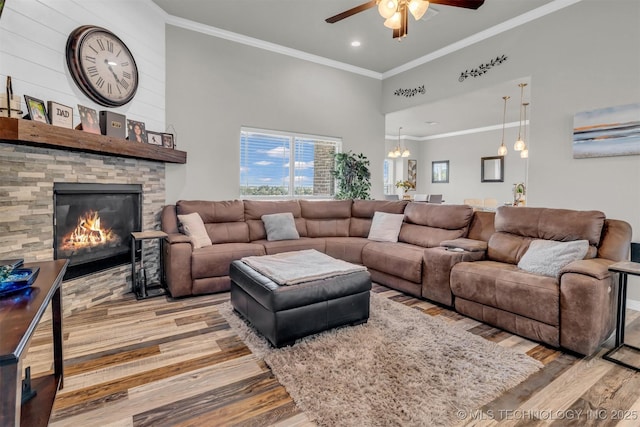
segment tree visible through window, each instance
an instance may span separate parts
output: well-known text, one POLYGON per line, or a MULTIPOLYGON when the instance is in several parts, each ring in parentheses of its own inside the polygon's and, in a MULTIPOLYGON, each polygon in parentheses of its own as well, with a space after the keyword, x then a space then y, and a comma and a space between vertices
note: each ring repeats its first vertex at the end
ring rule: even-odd
POLYGON ((242 128, 240 140, 240 196, 248 197, 333 197, 335 193, 335 184, 331 172, 334 162, 334 154, 341 150, 341 140, 332 138, 256 129, 242 128))

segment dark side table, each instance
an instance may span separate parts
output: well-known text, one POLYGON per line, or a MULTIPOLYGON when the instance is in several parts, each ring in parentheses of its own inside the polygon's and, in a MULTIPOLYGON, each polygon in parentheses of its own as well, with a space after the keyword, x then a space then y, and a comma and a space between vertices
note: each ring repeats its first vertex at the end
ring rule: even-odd
POLYGON ((622 348, 632 349, 640 354, 640 348, 624 343, 626 308, 627 284, 628 275, 640 276, 640 263, 624 261, 610 265, 608 270, 619 274, 618 298, 617 309, 615 347, 603 354, 603 359, 610 361, 636 371, 640 371, 640 367, 631 365, 625 362, 612 358, 613 354, 622 348))
POLYGON ((145 299, 151 297, 158 296, 166 294, 163 281, 164 277, 163 268, 162 249, 163 241, 167 235, 164 231, 152 230, 154 231, 134 232, 131 233, 131 252, 132 274, 132 290, 136 295, 137 299, 145 299), (147 283, 146 271, 144 267, 145 241, 158 240, 159 260, 159 283, 147 283), (136 243, 140 240, 140 257, 139 268, 136 260, 136 243))
POLYGON ((0 427, 28 426, 32 427, 48 425, 57 390, 63 388, 64 367, 63 362, 62 297, 61 286, 69 261, 65 259, 23 265, 25 268, 36 267, 40 268, 38 277, 30 288, 0 298, 0 427), (52 312, 53 356, 53 373, 36 378, 31 383, 29 374, 22 382, 22 366, 34 332, 49 304, 52 312), (29 393, 31 400, 24 401, 25 384, 28 390, 36 393, 29 393))

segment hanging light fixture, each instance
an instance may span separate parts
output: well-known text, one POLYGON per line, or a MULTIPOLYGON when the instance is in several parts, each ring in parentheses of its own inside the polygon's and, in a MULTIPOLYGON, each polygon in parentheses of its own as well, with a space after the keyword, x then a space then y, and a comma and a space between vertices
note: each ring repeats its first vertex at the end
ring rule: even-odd
POLYGON ((514 145, 514 151, 522 151, 525 146, 524 140, 522 136, 522 125, 523 101, 524 87, 527 86, 527 83, 521 83, 518 85, 521 89, 520 114, 519 123, 519 129, 518 138, 514 145))
MULTIPOLYGON (((520 157, 523 158, 528 158, 529 156, 529 151, 525 141, 525 137, 523 135, 522 141, 523 139, 523 148, 520 153, 520 157)), ((526 137, 527 116, 527 108, 529 104, 530 103, 523 103, 524 115, 524 122, 525 130, 524 134, 526 137)))
POLYGON ((429 6, 429 1, 425 0, 379 0, 378 7, 379 14, 385 19, 384 24, 387 28, 393 29, 393 37, 401 40, 408 34, 408 12, 418 21, 425 15, 429 6))
POLYGON ((398 136, 398 144, 393 149, 388 152, 387 157, 392 158, 397 158, 401 157, 405 158, 410 156, 410 152, 408 148, 405 147, 404 150, 401 146, 401 131, 402 127, 399 127, 398 136))
POLYGON ((507 96, 503 96, 504 104, 503 119, 502 138, 502 142, 499 148, 498 153, 499 156, 505 156, 508 152, 506 147, 504 143, 505 130, 506 120, 506 110, 507 100, 511 97, 507 96))

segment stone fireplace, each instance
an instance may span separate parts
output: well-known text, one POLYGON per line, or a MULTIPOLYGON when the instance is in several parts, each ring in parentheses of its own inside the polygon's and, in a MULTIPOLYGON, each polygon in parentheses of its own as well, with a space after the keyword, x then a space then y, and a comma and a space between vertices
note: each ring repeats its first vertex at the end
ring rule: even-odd
MULTIPOLYGON (((161 209, 165 203, 165 162, 72 151, 54 148, 36 147, 1 142, 0 147, 0 233, 0 259, 24 258, 26 263, 55 259, 54 240, 58 237, 54 228, 54 186, 79 183, 135 185, 141 188, 140 205, 140 230, 158 230, 161 209)), ((65 280, 62 287, 65 315, 108 300, 114 300, 131 291, 131 269, 128 258, 127 263, 115 266, 74 279, 65 280)), ((144 259, 148 275, 157 274, 158 266, 154 254, 158 251, 148 250, 149 259, 144 259)))
POLYGON ((54 259, 68 258, 70 262, 65 276, 66 280, 104 270, 119 265, 130 263, 131 232, 141 231, 142 186, 137 184, 54 183, 53 193, 54 197, 54 259))

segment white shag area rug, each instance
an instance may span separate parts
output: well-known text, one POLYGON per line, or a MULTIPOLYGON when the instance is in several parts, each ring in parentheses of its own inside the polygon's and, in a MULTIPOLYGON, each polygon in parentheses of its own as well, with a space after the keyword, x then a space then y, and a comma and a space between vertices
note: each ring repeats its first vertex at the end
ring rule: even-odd
POLYGON ((295 345, 279 349, 273 348, 231 308, 230 302, 217 307, 233 329, 257 357, 263 359, 300 408, 320 426, 447 426, 459 424, 458 411, 470 411, 480 407, 521 382, 541 368, 542 364, 529 356, 512 351, 419 311, 371 293, 371 309, 368 323, 356 326, 342 327, 298 340, 295 345))

